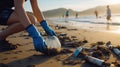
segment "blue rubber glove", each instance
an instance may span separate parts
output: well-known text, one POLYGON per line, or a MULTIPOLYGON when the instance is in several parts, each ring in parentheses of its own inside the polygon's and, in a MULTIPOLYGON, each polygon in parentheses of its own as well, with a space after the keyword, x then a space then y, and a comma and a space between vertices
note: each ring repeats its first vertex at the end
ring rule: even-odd
POLYGON ((42 27, 48 35, 53 36, 55 35, 56 37, 56 33, 52 30, 52 27, 51 29, 45 20, 44 20, 41 22, 40 23, 42 27))
POLYGON ((29 25, 26 29, 26 30, 32 38, 33 40, 34 46, 36 51, 39 51, 43 53, 46 53, 47 49, 46 44, 43 39, 42 37, 34 25, 29 25))

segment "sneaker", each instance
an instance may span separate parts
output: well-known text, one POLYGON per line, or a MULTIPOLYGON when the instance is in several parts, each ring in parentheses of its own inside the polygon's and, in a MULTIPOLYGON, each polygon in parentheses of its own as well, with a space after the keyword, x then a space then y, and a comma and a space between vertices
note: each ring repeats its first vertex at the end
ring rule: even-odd
POLYGON ((15 49, 18 47, 16 45, 12 45, 12 44, 5 40, 0 40, 0 52, 2 52, 15 49))

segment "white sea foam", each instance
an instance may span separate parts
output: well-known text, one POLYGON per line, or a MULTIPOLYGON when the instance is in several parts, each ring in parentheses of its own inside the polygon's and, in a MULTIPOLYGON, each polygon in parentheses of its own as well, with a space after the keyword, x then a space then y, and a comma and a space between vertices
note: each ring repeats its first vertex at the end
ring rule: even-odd
POLYGON ((54 18, 53 20, 53 18, 49 20, 55 21, 52 23, 65 25, 69 26, 67 25, 72 26, 78 29, 87 29, 97 31, 111 32, 115 33, 119 33, 120 35, 120 16, 119 15, 115 15, 111 17, 112 22, 111 20, 108 25, 107 22, 107 21, 105 16, 98 18, 97 19, 93 16, 87 16, 76 18, 66 18, 68 19, 62 18, 54 18))

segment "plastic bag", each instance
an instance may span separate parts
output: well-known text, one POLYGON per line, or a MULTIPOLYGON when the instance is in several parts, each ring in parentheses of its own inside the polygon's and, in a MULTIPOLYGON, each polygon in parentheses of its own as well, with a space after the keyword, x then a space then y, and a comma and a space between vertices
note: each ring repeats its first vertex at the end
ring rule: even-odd
POLYGON ((61 51, 61 44, 59 40, 56 36, 47 36, 45 39, 45 40, 47 47, 47 48, 49 51, 50 53, 50 51, 53 52, 53 51, 57 53, 61 51))

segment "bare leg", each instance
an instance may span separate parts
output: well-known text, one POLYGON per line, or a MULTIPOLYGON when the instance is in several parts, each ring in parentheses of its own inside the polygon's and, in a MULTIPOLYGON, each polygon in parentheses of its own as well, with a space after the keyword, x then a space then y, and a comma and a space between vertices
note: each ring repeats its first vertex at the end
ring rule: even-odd
MULTIPOLYGON (((17 20, 17 17, 15 13, 13 13, 10 17, 7 23, 9 25, 7 29, 6 29, 1 32, 0 33, 0 40, 3 40, 7 38, 8 36, 21 31, 25 30, 25 29, 21 23, 17 20)), ((36 21, 35 17, 29 14, 27 14, 29 18, 33 25, 34 23, 35 25, 36 21)))
POLYGON ((106 29, 109 30, 110 30, 110 25, 111 19, 109 17, 107 20, 107 24, 106 29))
POLYGON ((109 30, 110 30, 110 26, 108 21, 107 24, 106 29, 109 30))

